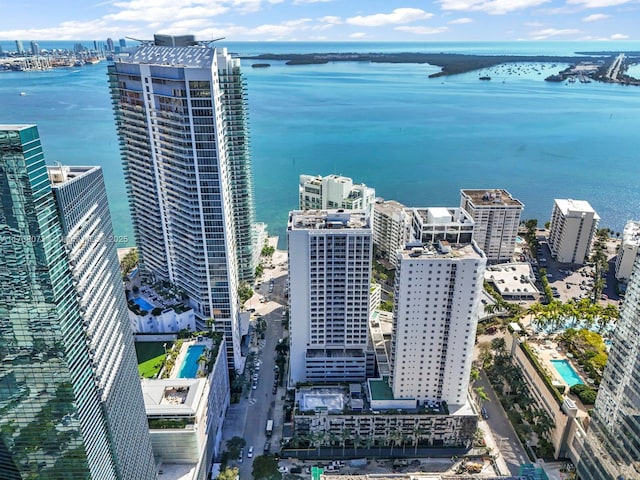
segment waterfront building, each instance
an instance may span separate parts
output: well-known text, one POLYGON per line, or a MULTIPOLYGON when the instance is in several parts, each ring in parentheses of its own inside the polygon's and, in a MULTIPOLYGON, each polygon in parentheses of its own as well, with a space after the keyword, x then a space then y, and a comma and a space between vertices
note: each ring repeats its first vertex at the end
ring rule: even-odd
POLYGON ((114 43, 112 38, 107 38, 106 44, 107 46, 107 51, 109 52, 113 52, 114 50, 114 43))
POLYGON ((475 223, 474 232, 474 239, 479 248, 484 251, 489 263, 501 263, 511 261, 514 254, 516 239, 520 222, 521 212, 525 206, 504 189, 462 189, 460 207, 470 214, 475 223))
POLYGON ((470 243, 473 238, 474 230, 474 222, 469 213, 461 208, 430 207, 426 208, 414 208, 410 209, 411 215, 411 228, 412 238, 423 244, 431 244, 435 243, 439 240, 444 240, 450 243, 470 243))
POLYGON ((24 43, 20 40, 16 40, 15 42, 17 54, 19 55, 23 55, 25 52, 23 44, 24 43))
POLYGON ((445 402, 451 410, 453 405, 464 405, 467 401, 469 379, 479 311, 486 257, 473 241, 467 243, 451 244, 444 240, 438 240, 436 244, 427 244, 398 252, 398 264, 395 277, 394 306, 394 332, 391 349, 391 375, 389 383, 394 399, 421 405, 445 402))
POLYGON ((307 211, 292 211, 289 215, 288 227, 290 327, 290 385, 300 382, 363 382, 367 373, 368 356, 373 362, 373 354, 369 355, 367 326, 369 318, 371 277, 372 243, 372 233, 369 216, 363 211, 353 210, 307 211))
POLYGON ((338 209, 361 210, 370 211, 375 201, 375 189, 368 187, 364 184, 354 184, 352 178, 331 174, 324 177, 320 176, 300 175, 299 182, 299 209, 304 210, 315 210, 338 209))
POLYGON ((0 470, 3 479, 36 478, 150 479, 156 476, 129 330, 115 248, 101 241, 112 231, 100 169, 87 169, 74 181, 54 182, 55 199, 45 163, 37 128, 32 125, 1 125, 0 133, 0 376, 2 411, 0 418, 0 470))
POLYGON ((119 44, 120 49, 122 49, 126 48, 127 44, 126 43, 126 39, 124 38, 120 38, 118 42, 119 44))
POLYGON ((588 261, 589 255, 600 218, 587 201, 567 199, 555 199, 551 217, 550 230, 548 241, 552 256, 560 263, 583 264, 588 261))
POLYGON ((213 460, 221 454, 222 428, 226 412, 230 402, 230 388, 226 355, 222 339, 216 332, 211 339, 202 337, 182 345, 182 353, 177 357, 183 364, 176 364, 170 378, 154 379, 143 379, 142 383, 147 417, 154 455, 163 479, 170 480, 207 480, 213 460), (191 357, 189 353, 190 349, 195 349, 207 358, 206 362, 201 362, 198 356, 191 357), (191 368, 184 363, 197 362, 199 368, 191 368))
POLYGON ((392 267, 396 266, 397 257, 396 252, 402 249, 410 238, 411 217, 409 209, 402 204, 394 200, 386 201, 381 200, 375 203, 373 209, 373 239, 376 250, 377 258, 384 260, 392 267))
POLYGON ((202 326, 211 318, 219 331, 224 331, 230 368, 242 369, 244 362, 241 352, 241 334, 238 292, 239 282, 254 278, 254 206, 246 111, 246 94, 239 61, 225 50, 196 42, 193 36, 156 35, 153 42, 144 43, 127 57, 119 57, 108 69, 135 235, 143 270, 157 280, 168 281, 184 291, 202 326))
POLYGON ((631 275, 632 269, 640 249, 640 221, 628 221, 624 228, 622 236, 622 242, 616 258, 615 269, 615 275, 617 280, 626 283, 631 275))
POLYGON ((640 409, 640 324, 640 261, 636 261, 628 283, 625 298, 621 307, 620 316, 613 334, 613 340, 591 418, 578 469, 578 475, 581 480, 612 480, 640 478, 640 417, 637 413, 640 409))
POLYGON ((531 264, 527 262, 514 262, 510 263, 490 266, 485 270, 485 280, 506 300, 516 301, 525 299, 528 300, 537 300, 540 293, 535 285, 535 276, 533 272, 531 264))
POLYGON ((30 44, 31 55, 36 56, 38 56, 40 53, 40 48, 38 43, 34 41, 31 41, 30 44))

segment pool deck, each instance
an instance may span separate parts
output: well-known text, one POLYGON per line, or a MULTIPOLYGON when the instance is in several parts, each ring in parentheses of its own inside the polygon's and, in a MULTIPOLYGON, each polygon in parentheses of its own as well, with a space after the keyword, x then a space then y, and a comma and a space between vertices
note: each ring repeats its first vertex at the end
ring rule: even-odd
MULTIPOLYGON (((212 347, 212 342, 210 338, 205 338, 199 342, 195 339, 186 341, 182 344, 181 349, 177 357, 173 368, 170 374, 169 378, 178 378, 178 374, 182 365, 187 353, 188 348, 193 345, 201 345, 205 346, 209 351, 212 347)), ((197 373, 200 373, 201 369, 200 366, 197 373)))
POLYGON ((558 346, 553 342, 548 340, 541 343, 528 342, 540 360, 542 365, 546 368, 551 377, 565 385, 569 388, 570 386, 559 373, 553 364, 551 360, 564 360, 568 361, 572 368, 585 385, 590 385, 583 373, 582 370, 573 359, 568 357, 565 351, 562 347, 558 346))

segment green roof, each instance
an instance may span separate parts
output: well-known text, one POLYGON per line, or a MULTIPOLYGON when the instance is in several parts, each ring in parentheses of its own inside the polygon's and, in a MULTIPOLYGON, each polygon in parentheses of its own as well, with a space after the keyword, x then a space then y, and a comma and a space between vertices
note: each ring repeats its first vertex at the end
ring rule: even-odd
POLYGON ((388 380, 386 376, 381 379, 370 379, 368 380, 370 388, 372 400, 394 400, 393 393, 389 385, 388 380))
POLYGON ((325 472, 324 471, 323 468, 316 467, 312 467, 311 470, 312 480, 320 480, 321 475, 325 472))

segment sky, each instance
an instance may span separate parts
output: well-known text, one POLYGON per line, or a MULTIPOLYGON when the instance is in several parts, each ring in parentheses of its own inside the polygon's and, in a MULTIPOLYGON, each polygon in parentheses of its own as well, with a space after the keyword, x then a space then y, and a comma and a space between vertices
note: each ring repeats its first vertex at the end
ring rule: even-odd
POLYGON ((0 0, 0 40, 76 40, 129 37, 148 39, 155 33, 178 34, 192 33, 202 40, 223 37, 230 41, 502 41, 535 40, 541 41, 640 40, 640 0, 224 0, 113 0, 107 1, 73 0, 0 0))

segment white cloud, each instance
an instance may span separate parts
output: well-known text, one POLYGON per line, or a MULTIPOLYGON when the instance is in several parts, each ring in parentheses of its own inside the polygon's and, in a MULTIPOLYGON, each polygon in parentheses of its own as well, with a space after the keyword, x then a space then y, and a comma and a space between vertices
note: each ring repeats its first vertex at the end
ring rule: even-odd
MULTIPOLYGON (((513 11, 520 10, 541 5, 552 0, 440 0, 442 10, 467 11, 482 11, 491 14, 505 14, 513 11)), ((584 0, 587 1, 594 1, 592 0, 584 0)))
POLYGON ((363 32, 355 32, 351 34, 350 33, 349 38, 355 39, 358 39, 366 37, 367 34, 363 32))
POLYGON ((557 36, 574 35, 579 34, 581 30, 575 29, 562 29, 549 28, 531 32, 530 31, 531 38, 535 40, 543 40, 548 38, 557 36))
POLYGON ((620 5, 632 2, 636 0, 567 0, 567 3, 570 4, 577 5, 584 8, 602 8, 620 5))
POLYGON ((389 13, 381 13, 365 16, 357 16, 346 19, 346 23, 353 25, 371 27, 383 26, 393 24, 403 24, 431 18, 434 15, 421 9, 413 8, 398 8, 389 13))
POLYGON ((444 26, 440 27, 413 26, 412 26, 400 26, 394 28, 395 30, 414 34, 423 35, 437 34, 448 30, 448 27, 444 26))
POLYGON ((592 22, 597 21, 611 17, 609 16, 611 15, 603 14, 592 14, 582 18, 583 22, 592 22))
POLYGON ((460 18, 447 22, 450 24, 465 24, 472 23, 473 21, 473 19, 466 17, 462 17, 464 18, 460 18))
POLYGON ((614 34, 609 37, 612 40, 621 40, 628 39, 629 37, 629 36, 625 34, 617 33, 618 34, 614 34))
POLYGON ((333 1, 334 0, 294 0, 293 3, 295 5, 299 5, 317 3, 325 3, 333 1))
POLYGON ((341 24, 342 22, 341 18, 337 16, 325 16, 318 19, 321 22, 329 24, 336 25, 341 24))

